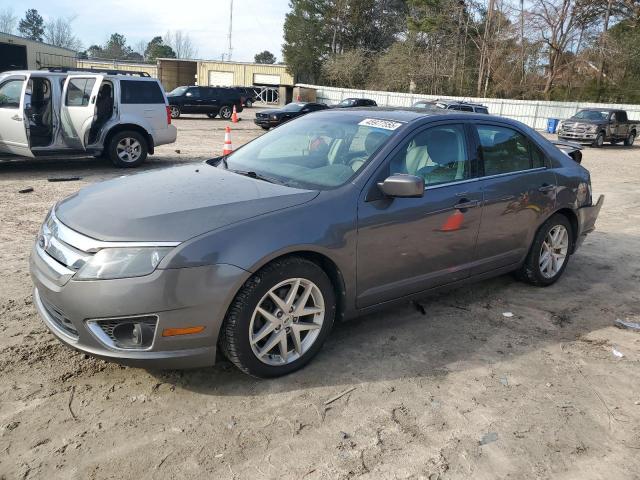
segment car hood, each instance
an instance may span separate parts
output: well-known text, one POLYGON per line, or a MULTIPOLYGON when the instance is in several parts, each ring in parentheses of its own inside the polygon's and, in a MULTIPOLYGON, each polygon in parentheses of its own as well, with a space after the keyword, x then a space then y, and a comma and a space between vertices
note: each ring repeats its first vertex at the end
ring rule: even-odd
POLYGON ((591 125, 597 125, 602 124, 607 122, 605 121, 600 121, 583 119, 572 117, 564 121, 565 124, 568 123, 582 124, 591 125))
POLYGON ((105 241, 183 241, 201 234, 244 220, 278 210, 295 206, 312 200, 320 192, 291 188, 243 176, 205 164, 195 164, 117 178, 88 187, 60 202, 56 208, 56 216, 65 225, 87 236, 105 241))
MULTIPOLYGON (((258 113, 260 113, 266 115, 277 114, 281 114, 286 113, 282 110, 276 109, 270 109, 266 110, 263 110, 258 113)), ((294 112, 288 112, 291 113, 296 113, 294 112)))

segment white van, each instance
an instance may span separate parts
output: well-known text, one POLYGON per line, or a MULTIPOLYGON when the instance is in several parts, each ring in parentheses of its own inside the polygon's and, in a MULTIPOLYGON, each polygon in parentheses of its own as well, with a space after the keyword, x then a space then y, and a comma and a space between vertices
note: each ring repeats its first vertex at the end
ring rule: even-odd
POLYGON ((11 71, 0 74, 0 152, 35 158, 65 155, 105 155, 118 167, 135 167, 141 164, 156 146, 176 142, 177 130, 171 123, 171 117, 166 96, 160 83, 143 72, 50 69, 34 71, 11 71))

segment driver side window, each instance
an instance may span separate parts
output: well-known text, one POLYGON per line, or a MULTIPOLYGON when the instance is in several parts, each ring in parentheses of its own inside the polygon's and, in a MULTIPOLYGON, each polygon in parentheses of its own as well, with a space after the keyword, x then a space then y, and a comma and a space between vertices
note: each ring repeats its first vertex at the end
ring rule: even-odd
POLYGON ((436 126, 422 131, 413 136, 403 148, 392 158, 390 166, 390 174, 408 174, 424 178, 426 186, 441 184, 464 180, 470 178, 471 172, 469 158, 467 152, 464 126, 460 124, 436 126))

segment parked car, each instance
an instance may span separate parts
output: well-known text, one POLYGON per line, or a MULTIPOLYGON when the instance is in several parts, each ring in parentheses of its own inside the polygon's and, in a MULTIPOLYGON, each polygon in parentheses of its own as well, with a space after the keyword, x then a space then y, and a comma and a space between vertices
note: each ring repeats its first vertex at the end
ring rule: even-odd
POLYGON ((309 102, 293 102, 295 103, 290 103, 280 109, 275 109, 265 110, 256 114, 254 121, 254 123, 266 130, 280 125, 294 118, 316 111, 327 109, 327 105, 321 103, 309 102))
POLYGON ((176 142, 177 129, 172 124, 166 97, 158 80, 143 73, 93 70, 52 69, 33 71, 11 71, 0 74, 0 152, 35 158, 65 155, 106 155, 117 167, 135 167, 141 164, 156 146, 176 142))
POLYGON ((602 147, 605 141, 609 142, 614 145, 620 142, 627 146, 633 146, 638 130, 638 124, 628 120, 626 110, 589 108, 578 111, 574 116, 559 123, 557 137, 563 140, 571 140, 582 143, 587 143, 594 147, 602 147))
POLYGON ((331 108, 346 108, 367 107, 376 107, 377 103, 374 100, 362 98, 346 98, 337 104, 332 106, 331 108))
POLYGON ((238 113, 242 112, 243 108, 243 101, 241 96, 234 88, 224 87, 181 86, 176 88, 167 94, 172 118, 177 119, 184 113, 198 113, 205 114, 212 119, 219 115, 221 119, 229 120, 232 116, 234 105, 238 113))
POLYGON ((247 108, 251 108, 258 98, 255 87, 233 87, 234 90, 241 96, 241 100, 243 104, 243 106, 247 108))
POLYGON ((422 100, 414 103, 413 108, 436 108, 469 112, 488 114, 489 112, 487 107, 483 105, 459 101, 442 101, 440 100, 436 101, 422 100))
POLYGON ((510 272, 534 286, 550 286, 562 276, 572 256, 593 229, 604 198, 593 204, 589 172, 532 129, 513 120, 488 115, 368 109, 330 110, 309 114, 255 139, 229 155, 207 161, 198 167, 182 166, 116 179, 88 187, 53 206, 34 244, 30 262, 35 305, 46 326, 63 342, 83 352, 110 360, 147 367, 194 367, 214 364, 217 347, 242 371, 258 377, 277 377, 302 367, 319 351, 336 319, 349 318, 441 288, 448 288, 510 272))

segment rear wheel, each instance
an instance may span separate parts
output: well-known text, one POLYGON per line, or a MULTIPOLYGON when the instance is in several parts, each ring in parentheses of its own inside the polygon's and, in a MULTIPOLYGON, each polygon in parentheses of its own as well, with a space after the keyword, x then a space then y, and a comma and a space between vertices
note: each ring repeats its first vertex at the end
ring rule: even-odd
POLYGON ((232 303, 223 324, 220 339, 221 349, 230 361, 245 373, 261 378, 276 377, 290 373, 304 366, 317 354, 329 333, 335 317, 336 302, 332 284, 324 271, 314 263, 300 257, 291 257, 275 261, 259 271, 246 282, 232 303))
POLYGON ((114 165, 121 168, 133 168, 138 166, 144 162, 147 157, 148 151, 148 145, 146 139, 139 133, 135 131, 123 131, 115 134, 111 139, 109 143, 108 152, 109 157, 114 165))
POLYGON ((174 105, 173 105, 171 106, 170 107, 170 114, 172 119, 176 119, 180 117, 181 112, 179 107, 174 105))
POLYGON ((562 275, 569 261, 572 235, 572 226, 568 219, 562 214, 555 214, 540 228, 535 237, 530 250, 524 263, 515 275, 520 279, 535 286, 547 286, 556 282, 562 275))
POLYGON ((245 102, 245 106, 248 108, 251 108, 253 104, 253 101, 251 99, 247 99, 245 102))
POLYGON ((592 144, 593 147, 598 148, 602 147, 603 146, 605 137, 603 132, 600 132, 592 144))
POLYGON ((625 139, 624 144, 626 146, 633 146, 635 140, 635 136, 636 136, 635 132, 631 132, 627 138, 625 139))
POLYGON ((222 119, 229 120, 233 114, 232 107, 225 105, 220 108, 219 114, 222 119))

